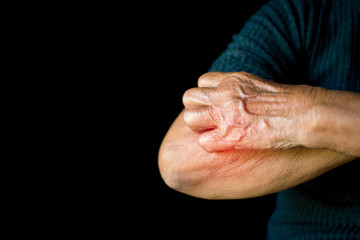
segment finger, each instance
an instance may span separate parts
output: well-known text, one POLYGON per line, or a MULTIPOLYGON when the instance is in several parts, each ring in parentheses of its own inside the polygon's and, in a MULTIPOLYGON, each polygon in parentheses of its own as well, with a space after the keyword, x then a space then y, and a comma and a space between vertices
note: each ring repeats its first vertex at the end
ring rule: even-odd
POLYGON ((186 109, 184 113, 184 121, 187 126, 194 131, 202 131, 215 128, 216 126, 216 122, 211 113, 211 109, 208 107, 204 107, 206 108, 190 109, 186 109))
POLYGON ((211 101, 210 95, 214 92, 215 88, 193 88, 186 91, 183 96, 183 103, 186 108, 191 108, 204 107, 210 105, 211 101))
POLYGON ((198 86, 201 87, 217 87, 225 77, 226 73, 220 72, 210 72, 203 74, 198 80, 198 86))
POLYGON ((205 150, 208 152, 214 152, 232 150, 234 149, 234 143, 232 143, 223 138, 219 129, 220 128, 218 128, 211 131, 207 131, 207 132, 201 134, 198 141, 200 146, 205 150))

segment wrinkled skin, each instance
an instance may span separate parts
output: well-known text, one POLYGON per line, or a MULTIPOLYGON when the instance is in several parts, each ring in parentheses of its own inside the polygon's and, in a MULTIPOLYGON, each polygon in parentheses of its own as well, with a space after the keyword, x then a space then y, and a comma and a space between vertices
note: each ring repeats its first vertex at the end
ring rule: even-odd
POLYGON ((159 153, 159 167, 162 178, 171 188, 193 196, 210 199, 234 199, 254 197, 276 192, 295 186, 360 157, 360 93, 344 91, 339 91, 301 85, 285 85, 266 80, 254 75, 242 72, 238 73, 229 73, 213 72, 202 75, 198 83, 199 87, 186 91, 183 100, 186 108, 176 119, 163 140, 159 153))
POLYGON ((186 108, 184 115, 184 121, 190 129, 201 134, 199 138, 199 145, 209 152, 237 149, 284 149, 302 145, 302 137, 306 134, 304 124, 308 124, 312 114, 312 108, 318 93, 322 89, 303 85, 288 85, 276 83, 245 72, 230 73, 210 72, 199 77, 198 88, 189 89, 184 95, 183 102, 186 108))

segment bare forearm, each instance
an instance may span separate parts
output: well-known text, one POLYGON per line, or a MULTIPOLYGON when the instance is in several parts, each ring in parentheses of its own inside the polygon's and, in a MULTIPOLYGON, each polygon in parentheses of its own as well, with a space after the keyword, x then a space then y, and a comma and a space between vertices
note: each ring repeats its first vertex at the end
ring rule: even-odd
POLYGON ((308 124, 310 127, 309 131, 305 139, 304 145, 308 147, 325 148, 355 156, 360 157, 360 94, 351 92, 328 90, 322 89, 318 94, 316 107, 314 105, 312 121, 315 124, 308 124))
POLYGON ((162 176, 168 185, 182 192, 199 197, 208 198, 249 198, 277 192, 305 182, 360 156, 360 94, 326 90, 318 87, 285 85, 272 82, 249 73, 227 73, 215 72, 202 75, 198 82, 199 88, 191 89, 185 93, 183 99, 186 110, 176 120, 163 141, 159 155, 159 165, 162 176))
POLYGON ((159 167, 162 175, 166 183, 171 187, 177 190, 197 197, 213 199, 227 199, 256 197, 280 191, 287 188, 300 184, 354 159, 353 157, 326 150, 299 148, 294 148, 286 150, 235 150, 209 153, 199 146, 198 141, 199 134, 193 132, 186 126, 183 120, 183 114, 180 114, 168 132, 162 144, 159 154, 159 167))

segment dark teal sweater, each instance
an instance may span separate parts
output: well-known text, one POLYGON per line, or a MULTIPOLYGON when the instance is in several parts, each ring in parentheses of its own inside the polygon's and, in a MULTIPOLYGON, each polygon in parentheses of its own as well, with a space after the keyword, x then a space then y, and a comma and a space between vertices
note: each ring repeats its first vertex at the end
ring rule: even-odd
MULTIPOLYGON (((210 71, 247 71, 269 79, 288 84, 305 84, 332 89, 360 92, 360 0, 271 0, 249 19, 239 34, 235 35, 232 42, 213 64, 210 71)), ((352 162, 331 171, 313 180, 288 190, 278 193, 276 209, 273 214, 268 225, 268 239, 274 240, 289 239, 360 239, 360 160, 356 159, 352 162)))

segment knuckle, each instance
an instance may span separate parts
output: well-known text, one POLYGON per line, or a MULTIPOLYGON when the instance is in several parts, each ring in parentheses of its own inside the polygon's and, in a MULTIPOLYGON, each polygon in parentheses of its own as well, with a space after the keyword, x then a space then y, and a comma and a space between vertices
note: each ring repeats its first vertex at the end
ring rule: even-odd
POLYGON ((201 86, 208 85, 217 86, 222 80, 226 75, 228 73, 220 72, 208 72, 206 73, 205 73, 198 78, 198 85, 201 86))
POLYGON ((191 125, 193 117, 193 113, 191 111, 187 110, 185 110, 184 115, 184 120, 185 124, 190 125, 191 125))
POLYGON ((247 73, 243 71, 239 72, 230 72, 229 74, 229 78, 233 80, 238 80, 243 78, 247 76, 247 73))
POLYGON ((239 72, 238 76, 242 78, 249 79, 257 78, 258 77, 254 74, 248 72, 242 71, 240 72, 239 72))
POLYGON ((191 96, 194 90, 193 88, 186 90, 184 94, 184 97, 188 97, 191 96))
POLYGON ((240 82, 241 78, 241 77, 238 76, 239 73, 228 73, 226 77, 225 77, 221 83, 221 85, 227 88, 233 88, 240 82))
POLYGON ((206 83, 206 79, 209 74, 210 73, 205 73, 201 75, 198 79, 198 85, 200 85, 204 83, 205 81, 206 83))
POLYGON ((214 75, 218 74, 218 72, 209 72, 202 74, 198 79, 198 85, 204 83, 208 81, 208 79, 210 79, 214 77, 214 75))
POLYGON ((189 93, 190 89, 188 90, 186 90, 183 95, 183 102, 185 99, 186 101, 189 96, 189 93))
POLYGON ((186 106, 184 107, 189 107, 191 103, 192 97, 194 90, 195 89, 188 89, 183 95, 183 96, 182 100, 184 105, 186 106))

